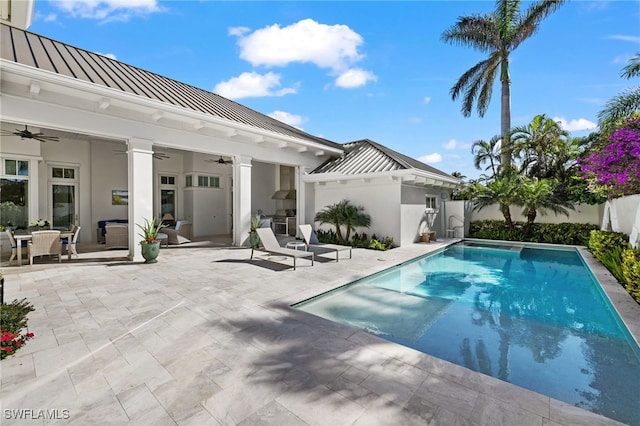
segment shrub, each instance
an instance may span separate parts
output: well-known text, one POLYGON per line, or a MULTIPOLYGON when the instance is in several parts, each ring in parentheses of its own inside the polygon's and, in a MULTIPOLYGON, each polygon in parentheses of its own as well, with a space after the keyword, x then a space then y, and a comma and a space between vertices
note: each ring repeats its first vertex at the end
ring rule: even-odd
MULTIPOLYGON (((628 238, 627 234, 610 231, 592 230, 589 235, 588 247, 596 259, 602 262, 602 258, 604 257, 606 252, 617 248, 621 254, 623 250, 629 248, 628 238)), ((621 256, 618 262, 621 263, 621 256)))
POLYGON ((0 359, 4 359, 8 356, 12 355, 30 339, 34 337, 34 334, 28 332, 22 335, 21 330, 27 326, 27 314, 35 309, 25 298, 20 301, 16 300, 9 304, 0 304, 0 359))
POLYGON ((598 225, 588 224, 561 223, 559 224, 535 223, 531 224, 529 236, 525 234, 524 223, 519 222, 515 223, 514 229, 508 229, 505 222, 501 220, 484 220, 471 222, 469 236, 473 238, 494 239, 511 241, 532 242, 545 243, 569 245, 587 245, 589 240, 590 231, 598 229, 598 225))
POLYGON ((626 283, 625 287, 629 294, 640 304, 640 250, 627 249, 622 252, 622 273, 626 283))
POLYGON ((339 244, 350 245, 357 248, 364 248, 384 251, 393 248, 393 238, 389 237, 385 237, 381 241, 374 233, 370 239, 366 233, 359 234, 355 233, 350 241, 340 241, 335 231, 331 230, 332 229, 325 231, 320 229, 316 231, 317 239, 322 243, 339 244))

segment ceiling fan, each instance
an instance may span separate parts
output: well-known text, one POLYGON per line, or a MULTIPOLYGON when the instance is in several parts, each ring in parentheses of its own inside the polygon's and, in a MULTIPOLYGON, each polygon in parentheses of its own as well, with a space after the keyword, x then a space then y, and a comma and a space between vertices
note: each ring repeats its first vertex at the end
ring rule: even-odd
POLYGON ((58 142, 60 137, 54 136, 48 136, 41 132, 34 133, 28 130, 28 126, 26 124, 24 130, 15 129, 15 131, 2 130, 2 136, 18 136, 22 139, 33 139, 42 142, 53 141, 58 142))
MULTIPOLYGON (((156 159, 161 160, 170 158, 170 156, 165 153, 161 152, 155 152, 152 154, 154 159, 156 159)), ((114 153, 121 154, 125 154, 128 152, 124 150, 114 150, 114 153)))
POLYGON ((231 160, 225 160, 221 155, 219 159, 208 159, 204 160, 205 162, 221 164, 231 164, 234 162, 231 160))

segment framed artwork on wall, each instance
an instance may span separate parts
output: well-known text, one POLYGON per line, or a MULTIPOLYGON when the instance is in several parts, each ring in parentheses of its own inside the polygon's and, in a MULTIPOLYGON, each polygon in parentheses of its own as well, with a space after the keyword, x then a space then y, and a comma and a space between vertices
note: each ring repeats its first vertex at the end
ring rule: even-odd
POLYGON ((112 190, 112 205, 128 205, 128 191, 126 190, 112 190))

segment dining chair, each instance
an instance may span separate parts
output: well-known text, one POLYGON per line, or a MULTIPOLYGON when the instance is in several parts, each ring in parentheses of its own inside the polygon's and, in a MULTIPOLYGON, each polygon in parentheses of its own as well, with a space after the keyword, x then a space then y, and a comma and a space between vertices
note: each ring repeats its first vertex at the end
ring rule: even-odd
MULTIPOLYGON (((9 229, 4 230, 8 236, 10 243, 12 252, 9 261, 9 266, 13 260, 16 259, 17 255, 17 243, 13 235, 13 231, 9 229)), ((28 247, 27 242, 25 241, 20 242, 22 243, 23 247, 28 247)))
POLYGON ((72 254, 79 258, 76 248, 77 239, 79 234, 81 227, 76 225, 72 225, 71 231, 74 232, 72 236, 68 238, 62 238, 61 243, 66 246, 67 254, 71 253, 72 254))
POLYGON ((47 230, 43 231, 32 231, 32 238, 28 245, 28 252, 31 266, 33 262, 34 257, 46 255, 54 255, 58 256, 58 261, 61 262, 62 243, 60 239, 60 230, 47 230))

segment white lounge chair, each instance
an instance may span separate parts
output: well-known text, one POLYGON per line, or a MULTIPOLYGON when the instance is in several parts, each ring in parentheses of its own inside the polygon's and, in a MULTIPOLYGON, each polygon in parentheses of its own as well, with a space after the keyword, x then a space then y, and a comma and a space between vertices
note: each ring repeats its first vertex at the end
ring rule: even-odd
POLYGON ((263 248, 261 249, 256 249, 252 248, 251 259, 253 258, 254 249, 277 255, 289 257, 293 258, 293 269, 296 270, 296 261, 298 258, 311 257, 311 264, 313 267, 314 261, 314 252, 302 251, 281 247, 278 242, 276 237, 271 228, 257 228, 256 231, 261 241, 263 248))
POLYGON ((336 261, 339 262, 339 252, 348 250, 350 260, 352 257, 352 247, 343 245, 320 243, 317 238, 315 232, 309 224, 299 225, 300 232, 302 234, 306 244, 309 249, 314 249, 318 250, 322 252, 336 252, 336 261))

